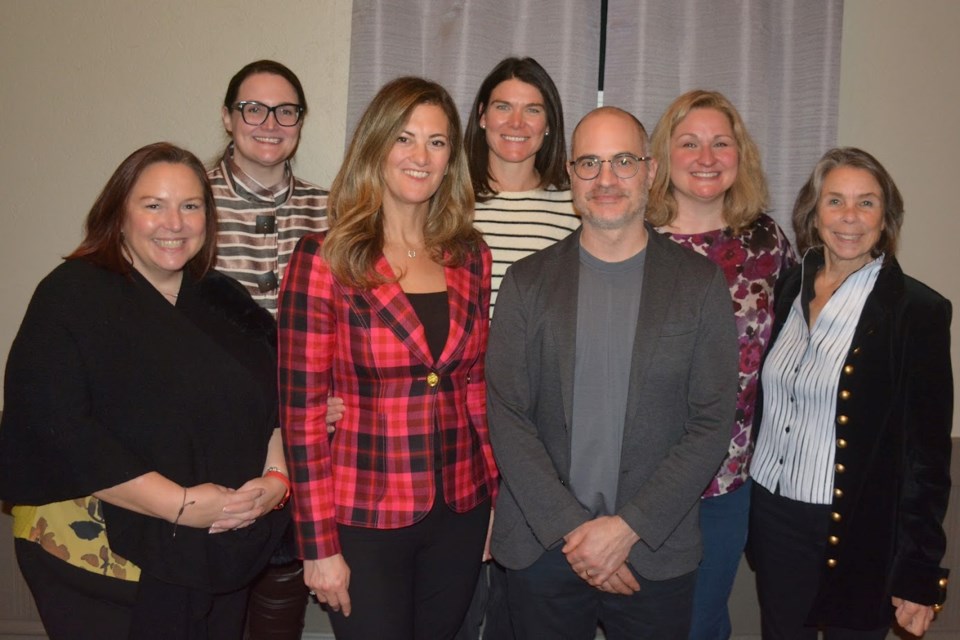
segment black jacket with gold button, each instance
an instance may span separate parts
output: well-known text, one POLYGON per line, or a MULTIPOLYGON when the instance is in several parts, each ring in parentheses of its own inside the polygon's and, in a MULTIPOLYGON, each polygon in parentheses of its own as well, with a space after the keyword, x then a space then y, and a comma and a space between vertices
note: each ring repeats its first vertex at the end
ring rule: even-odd
MULTIPOLYGON (((892 257, 884 264, 866 301, 842 369, 836 397, 836 443, 833 498, 821 582, 807 622, 871 630, 892 622, 891 595, 928 606, 944 602, 948 570, 939 567, 947 544, 942 525, 950 491, 950 461, 953 396, 950 344, 951 303, 922 283, 905 275, 892 257)), ((776 318, 770 345, 776 340, 802 285, 800 266, 783 275, 776 296, 776 318)), ((759 395, 754 437, 761 424, 762 399, 759 395)))

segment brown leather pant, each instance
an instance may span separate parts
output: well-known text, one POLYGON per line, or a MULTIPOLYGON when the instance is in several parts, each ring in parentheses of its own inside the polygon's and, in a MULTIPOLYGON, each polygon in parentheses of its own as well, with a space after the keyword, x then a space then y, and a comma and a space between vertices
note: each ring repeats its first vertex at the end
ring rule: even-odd
POLYGON ((308 591, 303 580, 303 566, 299 560, 285 564, 268 566, 258 578, 251 589, 248 607, 247 640, 300 640, 304 626, 304 619, 308 596, 308 591))

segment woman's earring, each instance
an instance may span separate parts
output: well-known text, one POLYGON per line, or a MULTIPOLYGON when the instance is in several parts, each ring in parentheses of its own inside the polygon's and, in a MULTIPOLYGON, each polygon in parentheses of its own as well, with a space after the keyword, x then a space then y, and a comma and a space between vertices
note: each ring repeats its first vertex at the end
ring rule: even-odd
POLYGON ((545 136, 549 136, 550 134, 550 130, 548 129, 546 129, 544 134, 545 136))
POLYGON ((485 130, 485 124, 480 124, 479 127, 480 129, 485 130))

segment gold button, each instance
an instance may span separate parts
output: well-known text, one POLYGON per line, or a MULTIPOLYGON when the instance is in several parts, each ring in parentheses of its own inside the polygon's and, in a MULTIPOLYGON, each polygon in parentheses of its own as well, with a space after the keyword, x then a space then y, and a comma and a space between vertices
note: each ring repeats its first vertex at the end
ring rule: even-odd
POLYGON ((939 587, 944 588, 946 588, 948 584, 948 579, 946 578, 941 578, 938 582, 939 587))
POLYGON ((836 443, 838 448, 842 449, 846 448, 848 444, 846 440, 842 438, 838 438, 836 443))
POLYGON ((839 488, 835 488, 834 490, 834 494, 835 498, 840 499, 838 498, 843 498, 844 494, 842 490, 839 488))
POLYGON ((861 347, 855 347, 852 352, 854 355, 858 355, 861 351, 861 347))
POLYGON ((838 463, 835 465, 835 469, 836 473, 841 474, 845 472, 845 467, 842 463, 838 463))
POLYGON ((843 373, 846 375, 852 375, 854 372, 854 368, 853 366, 848 364, 843 367, 843 373))
POLYGON ((848 424, 849 420, 848 416, 844 415, 841 415, 837 417, 837 423, 842 426, 848 424))
POLYGON ((439 378, 438 374, 434 372, 430 372, 427 376, 426 380, 428 385, 431 387, 435 387, 439 382, 439 378))
POLYGON ((840 393, 840 398, 843 400, 848 400, 851 396, 851 392, 848 390, 842 390, 840 393))
POLYGON ((834 522, 840 522, 842 519, 841 513, 837 512, 831 512, 831 517, 834 522))
POLYGON ((936 613, 940 613, 943 609, 943 604, 936 604, 932 606, 933 611, 936 613))
POLYGON ((838 563, 836 559, 830 558, 827 562, 827 566, 832 569, 836 567, 838 563))
POLYGON ((835 546, 839 544, 839 538, 836 536, 831 535, 828 539, 830 545, 835 546))

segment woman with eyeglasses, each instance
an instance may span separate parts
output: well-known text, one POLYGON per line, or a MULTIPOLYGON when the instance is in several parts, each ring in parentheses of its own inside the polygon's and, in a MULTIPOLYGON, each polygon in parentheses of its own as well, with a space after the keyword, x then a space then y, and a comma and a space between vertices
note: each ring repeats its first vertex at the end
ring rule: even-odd
POLYGON ((650 191, 646 217, 658 231, 678 243, 709 258, 721 267, 729 285, 739 337, 740 363, 737 409, 728 452, 701 500, 700 521, 704 550, 698 572, 690 639, 695 640, 724 640, 730 637, 731 626, 727 604, 746 541, 750 500, 748 469, 752 450, 750 438, 760 360, 770 337, 773 320, 773 290, 780 273, 797 261, 786 236, 773 219, 764 213, 768 193, 758 150, 739 113, 726 97, 714 91, 693 90, 678 97, 665 111, 651 137, 651 154, 658 159, 659 168, 650 191))
POLYGON ((221 110, 224 129, 231 139, 217 166, 208 172, 218 207, 218 252, 217 269, 243 283, 257 301, 275 315, 277 292, 289 257, 297 241, 305 234, 327 228, 327 191, 293 175, 291 162, 299 144, 301 131, 307 111, 307 103, 303 88, 297 76, 281 63, 270 60, 259 60, 243 66, 230 80, 221 110))
MULTIPOLYGON (((218 210, 218 242, 217 269, 241 282, 259 304, 275 315, 279 286, 294 246, 303 235, 327 229, 327 191, 293 175, 291 161, 297 149, 307 107, 305 93, 297 76, 283 64, 270 60, 259 60, 243 66, 230 80, 221 110, 223 125, 231 140, 217 166, 208 172, 218 210)), ((299 640, 303 629, 307 595, 302 578, 302 565, 293 555, 291 532, 277 550, 268 567, 252 588, 248 617, 248 632, 251 640, 299 640)), ((332 402, 331 420, 338 417, 339 402, 332 402)))

